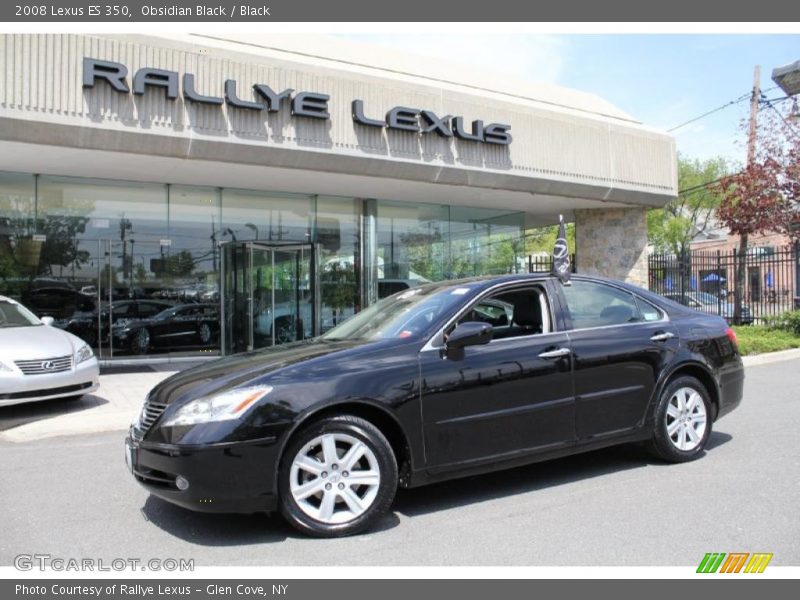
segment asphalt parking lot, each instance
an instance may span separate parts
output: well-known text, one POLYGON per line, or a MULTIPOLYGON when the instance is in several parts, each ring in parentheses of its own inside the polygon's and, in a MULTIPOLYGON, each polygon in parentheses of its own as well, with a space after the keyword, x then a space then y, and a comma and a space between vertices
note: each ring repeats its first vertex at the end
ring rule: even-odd
POLYGON ((277 516, 197 515, 151 497, 133 481, 125 467, 121 431, 54 437, 22 442, 0 442, 0 493, 4 508, 0 553, 0 565, 10 565, 17 554, 45 553, 66 558, 194 558, 196 566, 225 565, 622 565, 695 566, 706 552, 773 552, 773 565, 800 565, 800 477, 800 359, 748 367, 745 398, 741 408, 718 422, 704 458, 681 466, 658 463, 635 446, 620 447, 484 476, 399 492, 394 509, 376 532, 339 540, 306 539, 293 531, 277 516))

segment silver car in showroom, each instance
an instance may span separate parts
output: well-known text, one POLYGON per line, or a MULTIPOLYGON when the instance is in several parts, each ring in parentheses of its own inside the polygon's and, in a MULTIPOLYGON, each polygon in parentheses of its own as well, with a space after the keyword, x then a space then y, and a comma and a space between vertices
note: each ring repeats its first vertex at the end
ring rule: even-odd
POLYGON ((59 398, 78 398, 97 389, 99 382, 99 366, 91 348, 82 339, 52 326, 52 317, 38 318, 23 306, 11 298, 0 296, 0 406, 59 398))

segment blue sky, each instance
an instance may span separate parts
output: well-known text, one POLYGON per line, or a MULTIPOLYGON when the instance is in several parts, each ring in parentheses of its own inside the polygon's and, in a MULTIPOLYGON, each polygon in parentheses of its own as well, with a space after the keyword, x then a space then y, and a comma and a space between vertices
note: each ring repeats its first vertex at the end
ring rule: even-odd
MULTIPOLYGON (((748 93, 752 86, 754 65, 760 64, 762 69, 761 85, 764 90, 774 86, 770 76, 773 68, 800 60, 800 35, 673 35, 603 34, 569 35, 516 34, 510 35, 406 34, 344 35, 351 40, 379 44, 502 72, 531 81, 544 81, 598 94, 648 125, 663 129, 671 128, 748 93)), ((745 155, 740 121, 748 116, 749 106, 746 100, 675 131, 678 150, 686 156, 703 159, 721 155, 734 162, 743 162, 745 155)), ((766 95, 771 98, 783 96, 780 90, 773 90, 766 95)))

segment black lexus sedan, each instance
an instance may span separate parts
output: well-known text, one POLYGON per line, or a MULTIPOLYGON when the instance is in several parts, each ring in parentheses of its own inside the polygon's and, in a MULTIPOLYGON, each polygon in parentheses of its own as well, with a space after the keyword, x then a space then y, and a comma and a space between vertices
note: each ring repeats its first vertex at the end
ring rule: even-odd
POLYGON ((137 320, 122 320, 115 323, 111 330, 114 347, 137 354, 143 354, 155 349, 172 350, 190 347, 210 347, 219 335, 219 309, 217 304, 179 304, 165 309, 149 318, 137 320))
MULTIPOLYGON (((76 312, 67 318, 54 323, 59 327, 79 337, 92 347, 96 347, 99 342, 107 343, 109 323, 109 305, 102 308, 98 319, 98 312, 76 312), (103 336, 98 334, 98 320, 103 336)), ((166 302, 155 300, 123 300, 113 302, 110 309, 111 318, 118 327, 132 320, 148 319, 173 306, 166 302)))
POLYGON ((396 293, 357 314, 319 338, 220 359, 172 376, 152 389, 126 440, 126 459, 134 477, 154 495, 192 510, 222 512, 280 511, 291 524, 307 534, 328 537, 359 533, 372 525, 390 508, 398 486, 409 487, 496 470, 628 442, 643 441, 664 461, 683 462, 702 456, 714 421, 737 407, 742 397, 744 373, 734 334, 721 317, 702 314, 642 289, 607 279, 575 276, 568 286, 543 273, 463 280, 430 284, 396 293))

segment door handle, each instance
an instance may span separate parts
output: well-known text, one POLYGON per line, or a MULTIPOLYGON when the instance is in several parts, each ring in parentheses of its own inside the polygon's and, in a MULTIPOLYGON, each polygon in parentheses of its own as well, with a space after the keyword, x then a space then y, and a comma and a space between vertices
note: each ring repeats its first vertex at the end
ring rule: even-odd
POLYGON ((661 332, 654 335, 650 337, 651 341, 658 342, 666 341, 674 337, 675 337, 673 333, 669 332, 661 332))
POLYGON ((567 348, 561 348, 553 350, 543 352, 538 354, 538 358, 547 359, 559 358, 567 356, 571 354, 571 350, 567 348))

